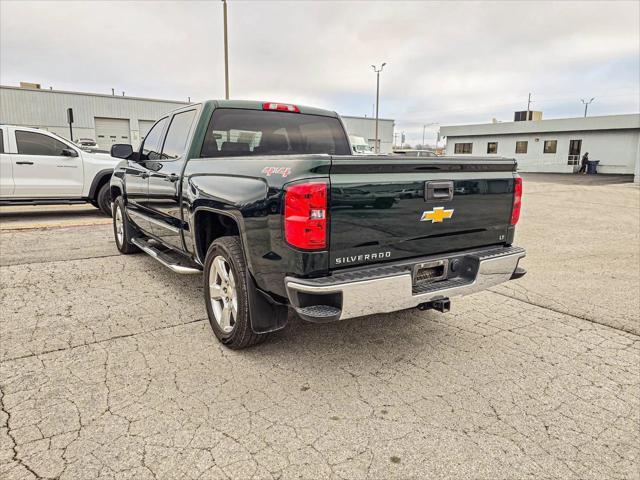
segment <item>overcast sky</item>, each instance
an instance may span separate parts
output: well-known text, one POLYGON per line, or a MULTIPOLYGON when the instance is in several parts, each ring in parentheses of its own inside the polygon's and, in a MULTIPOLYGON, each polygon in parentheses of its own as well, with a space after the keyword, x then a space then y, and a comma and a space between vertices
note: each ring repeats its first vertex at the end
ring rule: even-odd
MULTIPOLYGON (((545 118, 582 116, 581 98, 597 97, 589 109, 590 115, 640 112, 640 1, 617 2, 539 1, 521 2, 411 2, 249 1, 229 0, 229 16, 231 97, 307 104, 335 110, 344 115, 371 115, 375 96, 375 77, 370 64, 388 63, 381 76, 381 117, 396 119, 396 131, 406 131, 410 142, 421 141, 423 124, 436 122, 441 125, 511 119, 515 110, 526 109, 527 93, 532 92, 532 108, 542 110, 545 118)), ((21 81, 41 83, 45 88, 110 93, 112 88, 132 96, 198 100, 224 97, 222 6, 220 1, 57 2, 15 1, 0 0, 0 84, 16 85, 21 81)), ((438 126, 428 126, 427 139, 433 139, 438 126)))

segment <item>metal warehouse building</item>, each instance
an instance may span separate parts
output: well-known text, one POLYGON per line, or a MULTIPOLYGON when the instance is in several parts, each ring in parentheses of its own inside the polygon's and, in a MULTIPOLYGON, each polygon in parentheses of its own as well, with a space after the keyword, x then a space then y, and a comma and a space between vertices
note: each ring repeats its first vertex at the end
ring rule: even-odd
POLYGON ((167 112, 187 104, 182 102, 99 94, 0 86, 0 123, 36 127, 45 129, 66 138, 70 136, 67 120, 67 109, 72 107, 74 116, 73 131, 74 140, 81 138, 95 139, 100 147, 108 150, 113 143, 131 143, 134 147, 139 145, 140 139, 144 137, 155 121, 167 112))
MULTIPOLYGON (((365 117, 341 116, 348 134, 362 137, 368 142, 369 146, 375 149, 375 118, 365 117)), ((394 120, 390 119, 379 119, 378 124, 378 133, 380 153, 391 153, 393 148, 394 120)))
POLYGON ((519 171, 527 172, 547 172, 572 173, 579 168, 581 156, 588 151, 590 160, 600 160, 598 169, 599 173, 620 174, 636 174, 636 182, 640 176, 640 114, 597 116, 591 117, 509 122, 456 126, 443 126, 440 130, 441 135, 447 138, 446 155, 501 156, 517 159, 519 171))
MULTIPOLYGON (((90 138, 95 140, 101 148, 108 150, 113 143, 131 143, 135 149, 156 120, 169 111, 184 106, 187 102, 121 96, 113 95, 40 89, 33 83, 29 88, 6 86, 0 86, 0 123, 42 128, 66 138, 71 137, 67 118, 67 109, 72 107, 74 116, 73 131, 74 141, 80 138, 90 138)), ((342 117, 349 134, 364 137, 373 148, 375 135, 375 118, 342 117)), ((386 153, 392 152, 394 120, 379 119, 379 127, 380 151, 386 153)))

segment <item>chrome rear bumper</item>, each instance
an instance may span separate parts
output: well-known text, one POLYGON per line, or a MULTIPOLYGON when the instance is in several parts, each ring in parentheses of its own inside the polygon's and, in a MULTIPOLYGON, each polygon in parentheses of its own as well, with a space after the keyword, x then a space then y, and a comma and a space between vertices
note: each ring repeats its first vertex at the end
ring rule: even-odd
POLYGON ((379 313, 386 313, 416 307, 421 304, 435 300, 472 294, 524 275, 524 270, 518 267, 518 261, 526 255, 525 249, 517 247, 493 247, 489 249, 476 250, 448 255, 427 257, 410 261, 341 272, 325 277, 310 279, 286 277, 285 283, 290 303, 304 319, 319 322, 339 320, 379 313), (446 260, 449 267, 458 264, 458 272, 448 271, 446 280, 413 284, 414 267, 435 260, 446 260))

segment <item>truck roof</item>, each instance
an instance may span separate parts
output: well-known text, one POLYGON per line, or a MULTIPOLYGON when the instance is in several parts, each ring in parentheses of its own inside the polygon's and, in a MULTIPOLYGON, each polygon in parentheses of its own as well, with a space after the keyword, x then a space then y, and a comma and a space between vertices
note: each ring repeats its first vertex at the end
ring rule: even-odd
MULTIPOLYGON (((202 102, 204 104, 202 105, 211 104, 216 108, 233 108, 240 109, 263 110, 263 103, 284 103, 286 102, 262 101, 236 100, 209 100, 202 102)), ((307 114, 324 116, 337 118, 338 114, 334 111, 327 110, 313 107, 287 103, 289 105, 296 105, 302 114, 307 114)))

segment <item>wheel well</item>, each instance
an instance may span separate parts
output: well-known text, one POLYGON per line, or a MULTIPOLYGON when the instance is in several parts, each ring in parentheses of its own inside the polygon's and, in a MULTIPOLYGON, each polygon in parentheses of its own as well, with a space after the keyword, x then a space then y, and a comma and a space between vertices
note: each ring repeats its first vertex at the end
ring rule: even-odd
POLYGON ((96 201, 97 201, 100 190, 104 185, 110 181, 111 175, 110 173, 101 176, 97 183, 94 191, 93 192, 92 199, 96 201))
POLYGON ((225 236, 232 236, 239 235, 239 230, 238 225, 235 219, 227 215, 205 210, 196 213, 194 220, 194 225, 197 254, 203 264, 207 252, 212 242, 218 238, 225 236))
POLYGON ((111 200, 114 201, 118 198, 117 197, 121 195, 121 191, 119 187, 115 186, 113 186, 110 188, 110 192, 111 200))

